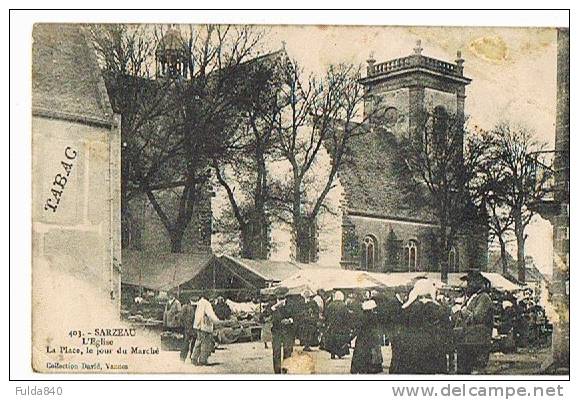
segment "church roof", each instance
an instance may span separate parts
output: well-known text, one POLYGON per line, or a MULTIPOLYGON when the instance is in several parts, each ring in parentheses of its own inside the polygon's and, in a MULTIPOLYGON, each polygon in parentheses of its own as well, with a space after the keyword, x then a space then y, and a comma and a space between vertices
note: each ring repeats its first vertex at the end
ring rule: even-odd
POLYGON ((94 50, 85 37, 81 26, 77 24, 35 24, 33 30, 32 63, 32 105, 33 113, 58 118, 71 119, 79 121, 110 125, 113 120, 113 114, 100 71, 94 50))
POLYGON ((428 207, 421 192, 413 182, 412 176, 400 154, 398 142, 393 134, 381 130, 371 132, 352 138, 349 144, 346 161, 339 174, 340 181, 344 189, 348 213, 370 215, 380 217, 405 220, 410 220, 433 223, 436 219, 428 207))
MULTIPOLYGON (((122 101, 115 101, 121 92, 121 98, 125 87, 130 86, 134 88, 138 88, 139 95, 146 96, 171 96, 175 93, 175 88, 169 84, 167 80, 147 77, 126 75, 122 77, 105 69, 101 72, 105 83, 105 89, 110 96, 113 108, 115 112, 120 113, 122 101)), ((255 73, 254 69, 260 66, 276 66, 288 59, 287 54, 283 48, 276 51, 259 55, 253 58, 247 60, 235 66, 240 72, 236 74, 235 73, 238 85, 232 85, 238 88, 242 87, 251 90, 252 86, 251 74, 255 73)), ((208 73, 209 83, 219 78, 218 75, 222 70, 216 69, 208 73)))

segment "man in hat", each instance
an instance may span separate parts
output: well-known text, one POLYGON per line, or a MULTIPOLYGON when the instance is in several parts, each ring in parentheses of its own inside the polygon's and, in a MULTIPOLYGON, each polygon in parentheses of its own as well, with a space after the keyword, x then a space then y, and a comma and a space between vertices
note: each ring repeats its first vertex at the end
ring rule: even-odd
POLYGON ((294 322, 295 312, 287 300, 288 289, 284 287, 280 287, 275 290, 274 295, 276 296, 277 302, 267 312, 271 314, 272 326, 271 330, 272 334, 273 361, 274 373, 281 374, 282 372, 281 364, 283 359, 290 357, 293 351, 293 347, 295 342, 296 330, 294 322))
POLYGON ((459 374, 470 374, 476 369, 481 369, 485 367, 488 362, 490 352, 493 323, 493 302, 489 294, 490 286, 490 281, 482 275, 481 271, 475 270, 470 270, 466 276, 460 279, 468 282, 465 293, 466 300, 462 308, 458 311, 457 320, 457 325, 459 329, 460 335, 457 346, 457 368, 459 374))

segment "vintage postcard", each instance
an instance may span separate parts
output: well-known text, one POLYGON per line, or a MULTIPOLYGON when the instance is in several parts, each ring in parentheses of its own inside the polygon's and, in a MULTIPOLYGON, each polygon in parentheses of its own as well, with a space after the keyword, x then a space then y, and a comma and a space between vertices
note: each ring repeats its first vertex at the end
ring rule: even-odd
POLYGON ((569 375, 569 108, 569 28, 361 26, 36 23, 32 32, 32 369, 45 374, 138 373, 229 374, 569 375))

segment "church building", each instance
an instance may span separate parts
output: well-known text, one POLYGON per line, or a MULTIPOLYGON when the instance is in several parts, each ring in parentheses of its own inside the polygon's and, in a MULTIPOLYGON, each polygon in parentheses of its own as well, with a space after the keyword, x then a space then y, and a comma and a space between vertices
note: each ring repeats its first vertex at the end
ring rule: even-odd
MULTIPOLYGON (((370 118, 368 133, 351 139, 348 153, 349 161, 342 166, 337 179, 341 192, 331 200, 340 211, 324 229, 324 221, 318 221, 320 228, 313 232, 311 239, 311 260, 337 267, 382 272, 404 272, 437 271, 439 267, 436 257, 438 227, 436 217, 410 184, 412 178, 400 151, 400 139, 416 130, 424 113, 440 113, 453 116, 464 122, 466 90, 471 81, 463 72, 464 61, 458 51, 456 60, 452 63, 425 56, 419 41, 411 55, 379 63, 371 57, 368 61, 366 76, 359 81, 365 88, 364 114, 371 115, 378 102, 383 112, 381 118, 370 118)), ((485 221, 473 221, 467 223, 447 255, 450 273, 474 268, 486 269, 488 234, 485 221)), ((214 185, 200 201, 183 241, 183 252, 229 252, 215 243, 212 223, 220 197, 218 185, 214 185)), ((130 249, 146 249, 157 253, 170 251, 170 244, 159 218, 145 197, 132 202, 131 213, 137 223, 125 224, 131 231, 130 249)), ((186 69, 178 51, 183 46, 177 30, 170 30, 157 50, 157 77, 172 76, 187 80, 186 69)), ((273 226, 271 236, 275 250, 269 255, 272 260, 286 261, 292 258, 291 239, 284 229, 273 226)), ((283 50, 250 61, 250 63, 276 59, 272 62, 287 62, 288 58, 283 50)), ((167 198, 160 198, 164 202, 175 201, 169 193, 167 198)))
MULTIPOLYGON (((359 81, 366 88, 365 114, 370 115, 375 104, 379 103, 384 115, 379 121, 371 121, 370 133, 355 138, 351 143, 351 161, 345 164, 339 175, 344 194, 343 204, 341 264, 343 268, 385 272, 437 271, 436 255, 437 220, 435 216, 409 183, 413 180, 400 153, 400 142, 404 135, 414 134, 419 127, 421 117, 427 113, 453 115, 458 121, 464 121, 464 109, 467 85, 472 81, 462 73, 464 61, 459 51, 454 63, 431 58, 424 55, 419 40, 411 55, 376 64, 372 56, 368 61, 367 75, 359 81)), ((461 233, 447 255, 450 272, 457 272, 472 268, 485 268, 487 255, 487 234, 485 221, 476 221, 473 229, 461 233)))

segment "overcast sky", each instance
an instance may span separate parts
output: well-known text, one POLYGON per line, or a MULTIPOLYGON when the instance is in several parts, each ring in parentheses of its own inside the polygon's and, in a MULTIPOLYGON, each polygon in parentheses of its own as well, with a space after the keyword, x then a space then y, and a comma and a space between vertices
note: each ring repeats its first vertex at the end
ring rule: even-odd
MULTIPOLYGON (((284 41, 289 56, 300 62, 305 69, 321 74, 327 65, 339 62, 364 63, 371 51, 378 63, 411 54, 417 40, 421 39, 424 55, 452 62, 456 59, 456 50, 461 50, 465 63, 464 74, 473 80, 467 88, 466 111, 472 124, 488 129, 500 121, 505 120, 525 125, 535 132, 537 138, 553 147, 555 132, 556 82, 556 29, 516 28, 445 28, 413 27, 342 27, 320 26, 280 26, 268 28, 268 47, 272 50, 279 49, 284 41)), ((550 224, 537 218, 528 229, 527 254, 532 255, 542 270, 550 274, 552 253, 550 224)))

